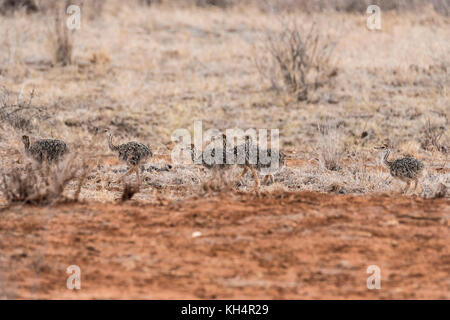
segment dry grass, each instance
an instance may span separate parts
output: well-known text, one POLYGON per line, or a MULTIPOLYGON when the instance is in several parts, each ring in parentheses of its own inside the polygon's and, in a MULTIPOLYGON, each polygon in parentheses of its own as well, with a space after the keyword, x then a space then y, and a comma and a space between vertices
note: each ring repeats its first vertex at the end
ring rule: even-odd
MULTIPOLYGON (((88 174, 79 198, 105 201, 120 199, 123 188, 113 182, 126 168, 114 161, 113 155, 107 150, 106 137, 91 143, 95 128, 108 128, 118 133, 118 140, 136 140, 152 145, 158 156, 145 166, 144 183, 133 197, 138 201, 155 201, 154 190, 164 190, 166 197, 177 199, 205 193, 204 188, 224 190, 211 173, 195 166, 174 166, 170 170, 163 170, 169 163, 171 134, 175 129, 186 128, 192 132, 194 120, 203 120, 204 131, 213 128, 279 128, 282 150, 295 153, 295 160, 303 161, 285 168, 275 175, 276 184, 262 187, 266 192, 277 189, 322 191, 322 192, 369 193, 395 191, 401 186, 381 169, 378 156, 371 147, 382 142, 390 142, 395 157, 411 152, 423 161, 429 170, 424 179, 423 197, 432 197, 442 185, 449 187, 449 18, 432 10, 383 12, 382 31, 370 32, 365 26, 365 14, 314 10, 307 14, 294 9, 284 13, 287 21, 297 21, 297 24, 280 25, 280 14, 241 3, 222 10, 216 6, 192 6, 164 1, 148 6, 139 2, 104 1, 97 16, 93 7, 84 5, 81 29, 71 34, 72 52, 56 63, 57 46, 48 46, 49 35, 58 33, 47 22, 48 7, 34 14, 27 14, 23 9, 2 17, 0 21, 0 81, 9 94, 7 109, 2 113, 0 153, 5 160, 2 165, 3 172, 9 172, 20 159, 20 135, 26 131, 34 137, 55 137, 74 145, 76 152, 90 151, 90 160, 98 164, 88 174), (322 73, 324 80, 315 80, 317 66, 311 52, 305 56, 311 62, 306 69, 293 69, 296 73, 286 83, 276 59, 266 48, 268 34, 274 41, 293 39, 294 47, 302 51, 300 39, 304 42, 313 26, 306 53, 317 45, 316 54, 326 54, 331 59, 322 73), (276 75, 262 80, 255 65, 255 57, 272 56, 275 60, 260 60, 259 69, 270 74, 272 66, 276 75), (271 90, 274 79, 281 88, 293 82, 295 89, 287 93, 271 90), (336 123, 336 132, 317 129, 317 123, 336 123), (307 100, 299 101, 297 94, 308 86, 307 100), (16 121, 7 114, 22 104, 16 121), (33 101, 29 103, 28 95, 34 91, 33 101), (307 72, 304 83, 301 79, 301 72, 307 72), (211 183, 218 183, 218 187, 206 188, 211 183), (337 44, 332 51, 327 51, 330 45, 337 44)), ((236 188, 247 192, 253 185, 251 175, 245 176, 243 185, 236 188)), ((274 50, 282 50, 280 54, 288 53, 290 46, 273 45, 274 50)), ((69 183, 68 188, 75 192, 76 186, 69 183)))
POLYGON ((10 128, 20 133, 29 133, 36 129, 36 124, 50 117, 49 116, 44 108, 33 103, 33 100, 35 96, 35 91, 32 89, 28 95, 23 91, 23 87, 20 92, 14 95, 3 87, 0 87, 0 119, 2 123, 8 125, 3 129, 10 128))
POLYGON ((295 20, 290 20, 280 16, 281 31, 274 34, 269 31, 265 36, 266 42, 261 51, 267 53, 256 58, 256 63, 258 70, 262 76, 267 78, 276 90, 286 89, 295 95, 298 101, 305 101, 308 97, 308 91, 314 90, 327 84, 337 75, 337 71, 331 64, 331 56, 336 45, 336 42, 328 36, 322 34, 314 23, 307 27, 295 20))
POLYGON ((335 124, 329 124, 325 125, 319 125, 318 129, 320 136, 317 149, 320 167, 333 171, 337 171, 341 169, 341 164, 343 156, 344 156, 342 148, 342 137, 339 133, 338 129, 335 124))
POLYGON ((76 161, 74 155, 70 155, 56 165, 39 164, 27 162, 22 166, 18 166, 11 168, 9 172, 4 172, 0 186, 0 190, 6 199, 10 204, 19 203, 25 204, 46 205, 52 204, 64 198, 63 194, 67 186, 74 181, 74 192, 71 201, 77 201, 83 184, 86 178, 88 167, 83 164, 76 161))
POLYGON ((443 144, 443 137, 445 133, 448 126, 448 119, 445 119, 445 124, 442 125, 432 124, 429 118, 424 127, 423 132, 423 136, 422 147, 425 149, 433 148, 437 151, 445 153, 449 152, 449 146, 443 144))

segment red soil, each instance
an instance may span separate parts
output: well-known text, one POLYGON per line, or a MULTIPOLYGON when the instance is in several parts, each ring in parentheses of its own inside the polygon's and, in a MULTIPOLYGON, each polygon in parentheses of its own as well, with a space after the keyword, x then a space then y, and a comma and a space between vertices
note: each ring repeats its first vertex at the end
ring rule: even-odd
POLYGON ((263 194, 259 197, 247 194, 232 194, 174 202, 162 201, 161 205, 143 205, 133 201, 123 204, 103 204, 99 203, 63 204, 51 208, 31 207, 11 207, 0 212, 0 298, 113 298, 176 299, 205 298, 232 299, 277 298, 284 299, 327 298, 400 299, 431 298, 450 299, 450 246, 449 231, 450 199, 423 199, 389 195, 367 196, 347 196, 302 192, 292 193, 263 194), (77 264, 81 269, 81 290, 67 290, 66 285, 66 267, 77 264), (366 286, 367 275, 366 270, 369 265, 378 265, 381 269, 381 290, 368 290, 366 286), (193 232, 201 232, 201 236, 193 237, 193 232))

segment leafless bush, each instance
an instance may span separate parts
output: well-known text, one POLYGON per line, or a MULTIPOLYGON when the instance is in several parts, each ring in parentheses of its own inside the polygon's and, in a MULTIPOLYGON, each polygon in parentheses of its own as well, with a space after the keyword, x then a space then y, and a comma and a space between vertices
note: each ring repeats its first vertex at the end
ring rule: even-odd
POLYGON ((431 123, 430 119, 428 119, 423 129, 423 138, 421 143, 422 149, 428 149, 433 148, 438 151, 445 153, 448 151, 446 146, 441 142, 441 140, 446 130, 445 126, 441 126, 437 125, 431 123))
POLYGON ((270 81, 273 87, 277 90, 286 89, 295 95, 300 102, 307 99, 309 90, 315 90, 329 82, 331 78, 337 75, 337 70, 331 65, 331 57, 336 44, 327 36, 322 35, 317 29, 316 25, 312 24, 309 28, 299 25, 294 21, 285 23, 281 20, 282 30, 275 33, 267 32, 264 41, 264 52, 268 52, 268 56, 261 56, 256 59, 256 65, 258 70, 262 76, 270 81))
POLYGON ((319 136, 319 140, 316 148, 316 153, 318 154, 319 162, 322 167, 327 169, 331 171, 337 171, 341 169, 341 163, 343 152, 341 146, 341 138, 336 126, 332 125, 318 125, 319 136))
POLYGON ((22 132, 30 132, 33 130, 34 126, 32 122, 33 119, 43 119, 46 117, 44 109, 33 104, 32 101, 35 95, 35 90, 31 91, 28 98, 24 99, 21 92, 18 94, 15 99, 11 98, 11 93, 4 88, 0 88, 0 121, 7 123, 15 129, 19 130, 22 132))
POLYGON ((18 203, 40 205, 48 205, 57 202, 63 198, 63 193, 67 185, 72 182, 76 182, 77 186, 73 196, 72 201, 77 201, 81 188, 85 181, 89 168, 84 161, 77 160, 74 155, 70 155, 61 162, 53 166, 46 164, 39 165, 29 162, 22 166, 18 167, 14 167, 7 172, 2 174, 2 179, 0 182, 0 190, 10 204, 14 203, 18 203))

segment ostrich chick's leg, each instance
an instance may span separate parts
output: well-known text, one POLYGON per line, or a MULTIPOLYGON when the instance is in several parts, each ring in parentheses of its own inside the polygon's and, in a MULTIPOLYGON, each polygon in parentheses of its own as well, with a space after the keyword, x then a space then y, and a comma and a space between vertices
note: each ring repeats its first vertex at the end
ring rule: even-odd
POLYGON ((124 178, 129 175, 134 171, 135 171, 135 166, 132 166, 125 174, 121 176, 120 181, 124 182, 124 178))
POLYGON ((418 180, 417 177, 414 181, 414 186, 413 193, 417 192, 416 191, 416 189, 418 184, 418 180))
POLYGON ((270 184, 271 183, 274 183, 274 178, 272 174, 269 174, 265 176, 263 182, 263 184, 266 184, 268 180, 270 184))
POLYGON ((243 176, 247 173, 248 169, 249 168, 245 167, 244 168, 238 179, 238 182, 242 183, 240 184, 243 185, 243 181, 242 180, 243 176))
POLYGON ((404 191, 404 194, 407 194, 408 190, 409 192, 411 181, 407 181, 406 184, 404 191))
POLYGON ((137 178, 137 185, 140 185, 141 183, 140 176, 139 172, 140 170, 139 166, 135 166, 135 170, 137 178))
POLYGON ((260 184, 260 183, 257 172, 256 171, 252 165, 251 164, 250 169, 253 175, 255 182, 255 184, 252 190, 253 191, 258 191, 260 184))

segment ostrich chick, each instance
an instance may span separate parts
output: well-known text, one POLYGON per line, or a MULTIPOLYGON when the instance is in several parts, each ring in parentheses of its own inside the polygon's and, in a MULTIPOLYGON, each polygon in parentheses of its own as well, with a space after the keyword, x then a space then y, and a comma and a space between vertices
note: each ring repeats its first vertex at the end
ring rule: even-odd
POLYGON ((57 162, 62 159, 63 156, 69 153, 69 150, 67 146, 63 141, 55 139, 42 139, 35 141, 30 147, 30 140, 27 135, 23 135, 22 138, 26 154, 30 156, 39 163, 47 162, 48 164, 57 162))
POLYGON ((411 181, 414 181, 414 188, 413 193, 416 190, 419 178, 423 175, 424 164, 420 161, 409 155, 392 161, 389 161, 388 159, 390 152, 389 146, 385 144, 381 146, 375 147, 376 150, 383 150, 385 153, 383 158, 383 162, 388 168, 389 166, 391 176, 402 181, 406 183, 404 191, 405 194, 410 188, 411 181))
POLYGON ((118 159, 127 163, 130 168, 121 178, 122 182, 123 179, 134 171, 136 173, 138 184, 140 184, 139 165, 144 162, 149 158, 153 156, 152 150, 144 144, 132 141, 130 142, 118 145, 114 145, 112 141, 113 138, 111 133, 108 131, 108 145, 110 150, 118 153, 118 159))

